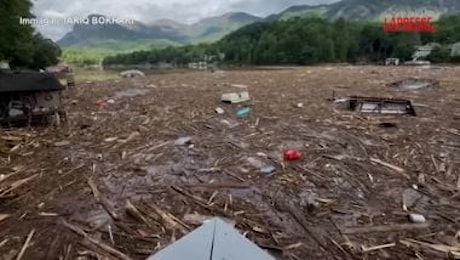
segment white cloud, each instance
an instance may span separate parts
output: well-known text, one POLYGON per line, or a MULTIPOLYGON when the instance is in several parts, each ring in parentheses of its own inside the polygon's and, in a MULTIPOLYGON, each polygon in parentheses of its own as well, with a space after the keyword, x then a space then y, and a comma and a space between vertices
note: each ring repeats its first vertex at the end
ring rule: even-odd
POLYGON ((43 13, 43 17, 54 18, 65 18, 65 14, 63 13, 52 10, 45 10, 43 13))
MULTIPOLYGON (((328 3, 338 1, 336 0, 224 0, 154 0, 132 0, 128 1, 122 0, 73 0, 72 2, 59 0, 35 0, 34 5, 33 12, 37 18, 62 18, 78 16, 79 17, 85 17, 90 14, 101 14, 112 17, 134 19, 144 23, 151 23, 159 19, 167 18, 184 23, 192 23, 207 17, 221 15, 228 12, 235 11, 241 11, 250 13, 259 16, 266 16, 273 13, 279 12, 288 7, 294 5, 328 3)), ((49 38, 56 39, 62 37, 65 32, 70 30, 69 26, 61 24, 59 25, 50 25, 37 27, 40 31, 49 38)))

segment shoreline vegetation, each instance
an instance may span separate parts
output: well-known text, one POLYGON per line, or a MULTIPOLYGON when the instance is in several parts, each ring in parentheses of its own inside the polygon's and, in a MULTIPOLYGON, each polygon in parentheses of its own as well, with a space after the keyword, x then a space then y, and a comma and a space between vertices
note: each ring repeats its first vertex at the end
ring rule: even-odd
POLYGON ((324 63, 376 63, 391 57, 396 57, 402 60, 411 60, 416 47, 435 42, 442 46, 433 49, 427 60, 437 63, 455 63, 460 61, 460 56, 453 55, 452 45, 460 41, 460 15, 454 16, 443 16, 433 24, 437 28, 437 33, 421 32, 384 32, 381 23, 368 23, 339 20, 332 23, 320 18, 293 18, 285 21, 267 22, 259 22, 251 24, 231 33, 215 43, 163 48, 115 55, 104 58, 103 66, 117 65, 166 63, 180 67, 192 62, 206 61, 226 65, 253 65, 257 66, 276 65, 312 65, 324 63))

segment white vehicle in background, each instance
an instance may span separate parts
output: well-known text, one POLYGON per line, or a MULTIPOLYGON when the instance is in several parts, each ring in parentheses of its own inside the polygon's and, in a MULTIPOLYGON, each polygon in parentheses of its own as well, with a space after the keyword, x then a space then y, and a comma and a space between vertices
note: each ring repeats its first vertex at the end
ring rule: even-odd
POLYGON ((130 78, 145 77, 145 74, 142 72, 138 70, 126 70, 128 71, 124 71, 120 73, 120 76, 124 78, 130 78))

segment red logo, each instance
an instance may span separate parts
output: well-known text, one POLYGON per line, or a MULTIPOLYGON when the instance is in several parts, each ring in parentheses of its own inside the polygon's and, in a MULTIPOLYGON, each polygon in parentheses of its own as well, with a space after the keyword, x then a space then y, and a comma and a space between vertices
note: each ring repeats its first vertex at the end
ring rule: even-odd
POLYGON ((398 17, 384 18, 383 26, 383 30, 387 32, 425 32, 434 33, 438 30, 432 25, 431 17, 427 16, 400 16, 398 17))

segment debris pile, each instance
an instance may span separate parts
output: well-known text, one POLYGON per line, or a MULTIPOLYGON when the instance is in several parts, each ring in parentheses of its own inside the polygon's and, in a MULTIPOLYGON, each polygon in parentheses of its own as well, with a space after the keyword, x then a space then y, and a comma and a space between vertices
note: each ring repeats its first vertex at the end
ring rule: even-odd
POLYGON ((323 67, 312 67, 306 76, 305 69, 241 71, 227 71, 220 77, 205 78, 201 72, 164 74, 144 79, 78 85, 69 105, 69 125, 60 128, 0 130, 0 259, 146 259, 171 245, 216 216, 230 222, 239 233, 276 259, 396 259, 400 258, 439 259, 459 256, 458 237, 460 174, 460 132, 458 122, 450 112, 458 103, 460 72, 454 67, 435 72, 443 88, 409 93, 416 102, 425 104, 414 117, 391 113, 351 113, 335 109, 325 99, 331 94, 327 86, 348 85, 347 92, 361 96, 389 97, 401 92, 368 82, 388 82, 417 73, 410 67, 402 67, 394 72, 392 67, 333 67, 339 77, 330 77, 330 71, 323 67), (250 100, 235 104, 225 104, 220 98, 235 81, 250 87, 250 100), (138 84, 145 86, 154 83, 155 88, 141 94, 116 96, 128 90, 142 89, 138 84), (94 104, 99 99, 116 101, 101 108, 94 104))

